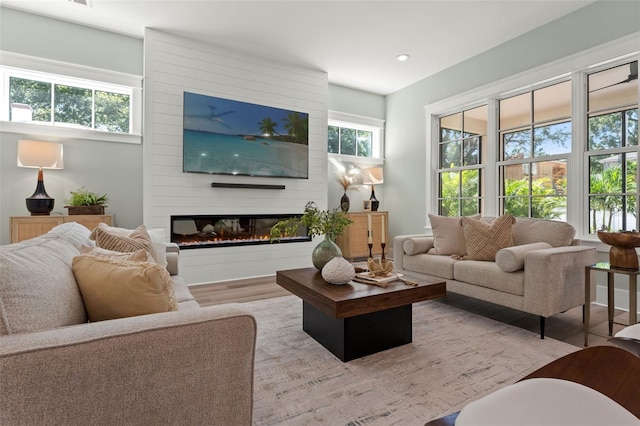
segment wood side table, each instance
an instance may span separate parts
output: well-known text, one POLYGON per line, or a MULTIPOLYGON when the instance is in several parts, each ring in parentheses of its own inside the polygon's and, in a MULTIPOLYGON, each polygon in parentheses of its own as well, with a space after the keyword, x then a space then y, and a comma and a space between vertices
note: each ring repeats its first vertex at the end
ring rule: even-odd
POLYGON ((609 336, 612 336, 613 331, 614 297, 614 274, 621 274, 629 276, 629 325, 637 324, 637 278, 640 273, 640 269, 626 269, 613 267, 608 263, 603 262, 592 265, 585 266, 585 307, 584 330, 584 346, 588 346, 588 337, 590 318, 590 303, 591 271, 601 271, 607 273, 607 298, 609 331, 609 336))
POLYGON ((374 257, 380 256, 382 253, 381 241, 382 219, 384 216, 386 240, 385 256, 393 243, 393 239, 389 237, 388 228, 389 220, 387 211, 379 211, 373 212, 369 211, 359 212, 347 213, 347 216, 353 223, 346 228, 344 233, 336 238, 335 242, 340 248, 344 258, 351 260, 358 259, 366 259, 369 255, 367 227, 368 216, 371 215, 372 225, 372 243, 373 241, 372 253, 374 257))

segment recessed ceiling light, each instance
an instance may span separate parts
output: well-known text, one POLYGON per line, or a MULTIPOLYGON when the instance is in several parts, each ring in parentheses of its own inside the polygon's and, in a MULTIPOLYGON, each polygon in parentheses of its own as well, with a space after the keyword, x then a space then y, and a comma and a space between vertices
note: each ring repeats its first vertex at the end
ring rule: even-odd
POLYGON ((90 8, 93 7, 92 0, 68 0, 69 2, 78 4, 90 7, 90 8))
POLYGON ((403 61, 407 61, 410 57, 410 55, 406 54, 401 54, 396 57, 397 60, 403 62, 403 61))

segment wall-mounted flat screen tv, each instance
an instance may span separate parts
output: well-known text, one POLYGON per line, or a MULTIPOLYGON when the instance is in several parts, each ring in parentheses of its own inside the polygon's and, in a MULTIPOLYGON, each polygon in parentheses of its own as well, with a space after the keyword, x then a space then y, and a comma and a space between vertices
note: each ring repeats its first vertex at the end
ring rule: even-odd
POLYGON ((183 134, 183 171, 196 173, 308 179, 309 154, 308 149, 308 113, 299 112, 186 92, 184 96, 183 134))

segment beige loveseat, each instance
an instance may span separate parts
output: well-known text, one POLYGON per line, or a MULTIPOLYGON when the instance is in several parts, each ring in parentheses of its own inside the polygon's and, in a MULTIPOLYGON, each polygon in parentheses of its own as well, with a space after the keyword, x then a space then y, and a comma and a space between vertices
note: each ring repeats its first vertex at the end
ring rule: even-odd
MULTIPOLYGON (((452 253, 464 238, 459 219, 430 216, 434 235, 403 235, 394 237, 394 264, 399 272, 415 276, 428 275, 444 279, 449 291, 540 316, 540 335, 544 339, 545 318, 584 304, 585 297, 584 286, 585 266, 596 263, 596 248, 580 246, 580 241, 574 239, 576 229, 564 222, 524 218, 517 218, 512 226, 513 247, 500 249, 495 256, 495 261, 464 260, 464 253, 452 253), (446 226, 436 229, 433 222, 447 222, 446 226), (438 237, 445 250, 438 250, 438 237)), ((490 223, 491 218, 483 219, 490 223)), ((593 288, 591 293, 595 299, 593 288)))
POLYGON ((171 271, 178 311, 151 314, 89 323, 72 268, 72 259, 79 255, 82 245, 91 245, 88 229, 76 223, 67 223, 42 236, 15 244, 0 247, 0 425, 223 425, 250 425, 252 420, 253 376, 256 330, 255 319, 241 305, 231 304, 201 308, 177 273, 177 245, 167 256, 167 269, 171 271))

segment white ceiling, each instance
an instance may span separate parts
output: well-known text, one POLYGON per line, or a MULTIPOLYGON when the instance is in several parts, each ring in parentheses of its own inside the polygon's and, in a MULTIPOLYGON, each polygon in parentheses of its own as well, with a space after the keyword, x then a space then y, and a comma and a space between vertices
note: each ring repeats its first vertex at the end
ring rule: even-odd
POLYGON ((292 0, 288 1, 142 0, 88 0, 92 8, 64 0, 0 0, 4 6, 142 38, 146 27, 208 42, 219 47, 295 65, 327 72, 330 83, 385 95, 393 92, 594 2, 594 0, 495 0, 491 1, 473 0, 327 1, 292 0), (399 62, 394 58, 403 52, 412 56, 409 61, 399 62))

